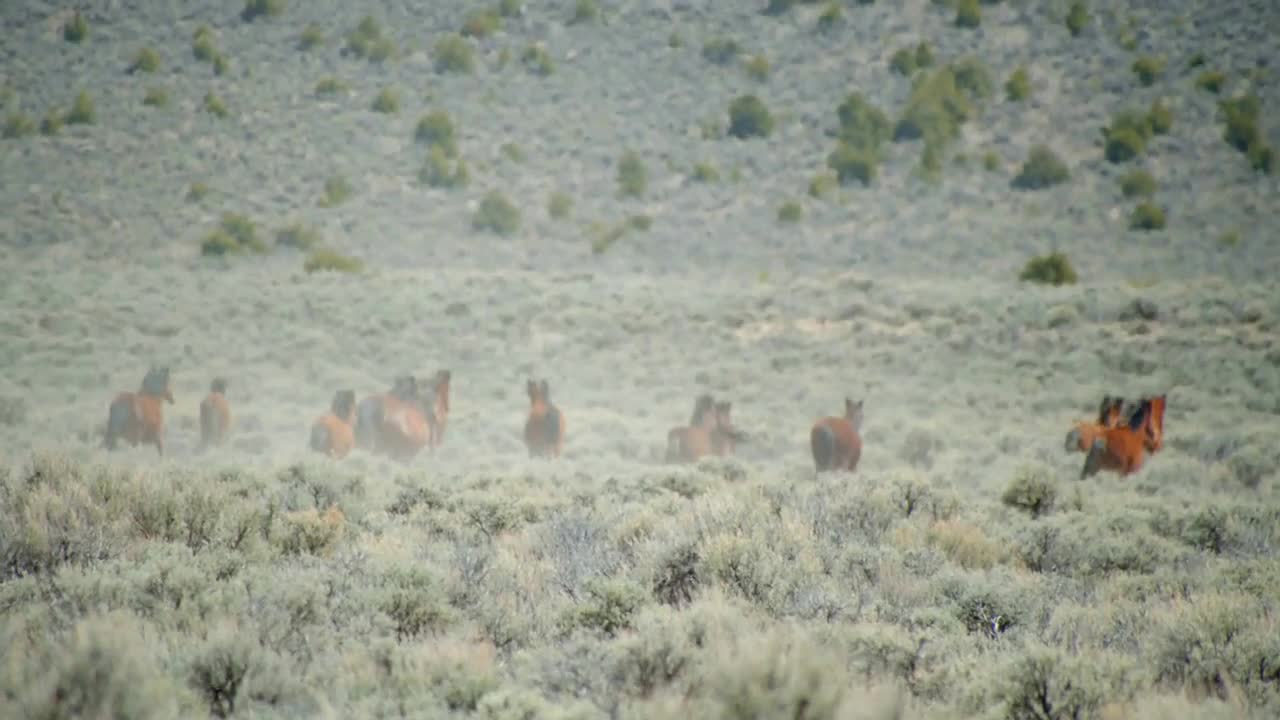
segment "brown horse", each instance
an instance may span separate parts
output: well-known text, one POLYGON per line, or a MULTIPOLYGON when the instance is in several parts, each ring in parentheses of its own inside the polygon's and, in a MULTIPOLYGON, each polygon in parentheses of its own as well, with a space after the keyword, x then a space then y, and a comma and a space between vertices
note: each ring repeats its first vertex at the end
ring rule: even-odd
POLYGON ((559 457, 561 452, 565 435, 565 418, 563 412, 551 402, 548 382, 544 379, 539 382, 529 379, 527 383, 527 391, 530 401, 530 411, 524 427, 524 439, 530 457, 538 456, 559 457))
POLYGON ((313 451, 325 454, 334 459, 341 459, 347 456, 355 445, 353 425, 355 420, 355 394, 353 390, 337 390, 332 398, 330 411, 317 418, 311 428, 309 445, 313 451))
POLYGON ((1081 480, 1102 471, 1110 471, 1126 477, 1137 472, 1142 468, 1148 449, 1154 445, 1153 416, 1153 400, 1145 397, 1124 425, 1107 429, 1093 441, 1081 472, 1081 480))
POLYGON ((228 401, 225 396, 227 381, 222 378, 215 378, 211 384, 209 393, 200 404, 200 422, 201 440, 200 447, 203 451, 207 447, 224 444, 229 432, 231 419, 228 401))
POLYGON ((810 432, 811 450, 817 472, 845 470, 854 471, 860 459, 862 448, 860 430, 863 418, 863 401, 854 402, 846 396, 845 401, 845 413, 843 417, 824 417, 815 422, 810 432))
POLYGON ((726 401, 719 401, 714 404, 715 425, 711 435, 712 449, 715 454, 721 456, 729 456, 734 453, 737 441, 742 437, 739 432, 733 425, 731 417, 732 402, 726 401))
POLYGON ((103 445, 109 450, 115 450, 118 440, 122 438, 135 448, 139 443, 154 444, 160 456, 164 455, 163 424, 163 402, 173 404, 174 400, 170 386, 170 371, 168 367, 151 368, 145 375, 137 392, 120 392, 110 404, 108 421, 103 445))
POLYGON ((381 398, 379 414, 374 425, 375 451, 402 462, 408 462, 425 447, 433 450, 440 445, 449 412, 449 386, 452 373, 448 370, 441 370, 436 373, 432 387, 426 392, 412 375, 398 380, 398 389, 381 398))
POLYGON ((436 372, 428 418, 431 428, 431 449, 441 446, 450 410, 450 393, 451 373, 450 369, 443 369, 436 372))
POLYGON ((356 413, 355 430, 356 447, 375 453, 380 452, 381 430, 385 414, 385 406, 388 398, 398 399, 403 402, 414 402, 418 394, 416 378, 410 375, 394 378, 392 386, 387 392, 368 396, 359 402, 356 413))
POLYGON ((712 441, 712 434, 717 428, 714 398, 708 394, 701 394, 695 400, 695 406, 689 424, 670 429, 667 435, 667 448, 665 458, 666 463, 691 462, 713 452, 712 441))
POLYGON ((1163 447, 1163 423, 1167 398, 1167 394, 1161 394, 1150 398, 1150 418, 1147 430, 1146 448, 1153 455, 1163 447))

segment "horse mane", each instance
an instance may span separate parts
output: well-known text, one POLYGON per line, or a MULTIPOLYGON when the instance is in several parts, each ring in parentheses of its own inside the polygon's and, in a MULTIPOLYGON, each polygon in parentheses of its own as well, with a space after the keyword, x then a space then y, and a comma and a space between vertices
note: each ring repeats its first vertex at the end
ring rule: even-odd
POLYGON ((210 392, 221 394, 225 394, 227 383, 224 378, 219 377, 213 379, 210 386, 210 392))
POLYGON ((695 427, 700 425, 708 412, 713 411, 715 405, 713 396, 709 394, 700 394, 695 401, 695 407, 690 420, 689 427, 695 427))
POLYGON ((1134 431, 1140 430, 1146 422, 1150 414, 1151 408, 1151 400, 1144 398, 1128 419, 1128 427, 1134 431))
POLYGON ((164 395, 168 387, 170 371, 166 368, 152 368, 147 372, 142 381, 140 388, 141 393, 152 395, 164 395))

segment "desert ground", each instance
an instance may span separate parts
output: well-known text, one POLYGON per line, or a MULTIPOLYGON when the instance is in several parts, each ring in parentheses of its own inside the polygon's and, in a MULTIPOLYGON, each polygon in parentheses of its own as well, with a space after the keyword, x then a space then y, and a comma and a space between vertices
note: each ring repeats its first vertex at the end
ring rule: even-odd
POLYGON ((644 1, 161 2, 102 0, 74 7, 42 2, 0 3, 0 718, 166 718, 1268 718, 1280 713, 1280 294, 1279 187, 1270 148, 1280 143, 1280 9, 1270 2, 644 1), (308 429, 339 388, 378 394, 404 373, 424 378, 450 368, 452 413, 442 447, 400 464, 361 450, 336 461, 308 450, 308 429), (1079 477, 1084 455, 1064 449, 1064 435, 1108 394, 1135 398, 1166 393, 1165 445, 1134 474, 1079 477), (102 448, 109 402, 154 367, 170 367, 175 404, 164 406, 166 447, 102 448), (743 438, 732 456, 665 464, 666 431, 685 423, 698 393, 730 401, 743 438), (808 431, 818 417, 841 414, 846 397, 865 402, 864 449, 856 472, 815 474, 808 431), (530 458, 522 441, 527 379, 546 379, 568 427, 561 458, 530 458), (226 377, 233 424, 228 445, 199 452, 199 404, 214 377, 226 377), (1026 268, 1048 255, 1059 279, 1026 268))

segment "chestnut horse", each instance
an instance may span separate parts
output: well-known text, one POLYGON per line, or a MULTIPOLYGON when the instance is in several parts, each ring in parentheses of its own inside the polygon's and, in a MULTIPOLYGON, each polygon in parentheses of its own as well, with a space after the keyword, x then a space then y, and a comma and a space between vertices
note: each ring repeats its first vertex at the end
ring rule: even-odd
POLYGON ((403 462, 409 462, 424 446, 433 450, 442 443, 444 429, 449 411, 449 386, 452 373, 447 369, 436 372, 431 388, 425 391, 414 376, 399 377, 390 393, 382 395, 362 409, 359 421, 367 425, 366 434, 372 437, 371 450, 403 462))
POLYGON ((155 445, 161 457, 164 453, 163 402, 174 403, 170 385, 170 371, 168 367, 150 369, 145 375, 137 392, 120 392, 110 404, 108 421, 103 445, 109 450, 115 450, 118 440, 122 438, 132 446, 142 443, 155 445))
POLYGON ((333 396, 330 411, 317 418, 311 426, 309 447, 314 451, 325 454, 334 459, 341 459, 347 456, 355 445, 355 437, 353 427, 355 419, 355 394, 353 390, 337 390, 333 396))
POLYGON ((357 447, 375 453, 380 451, 380 438, 385 412, 386 398, 394 398, 406 402, 413 402, 418 395, 416 378, 411 375, 394 378, 392 387, 385 393, 368 396, 361 400, 357 408, 355 426, 355 439, 357 447))
POLYGON ((717 419, 713 397, 708 394, 701 394, 695 400, 695 406, 689 424, 670 429, 667 435, 667 448, 664 461, 668 463, 685 462, 692 462, 713 451, 712 433, 717 429, 717 419))
POLYGON ((860 459, 862 448, 860 430, 863 418, 863 401, 854 402, 846 396, 845 401, 845 413, 843 417, 830 416, 819 419, 812 427, 810 435, 811 450, 817 472, 845 470, 854 471, 860 459))
POLYGON ((443 369, 436 372, 428 417, 431 429, 431 441, 430 445, 432 449, 439 447, 442 443, 450 409, 450 393, 451 373, 450 369, 443 369))
POLYGON ((1153 400, 1145 397, 1124 425, 1107 429, 1093 441, 1079 477, 1083 479, 1102 471, 1114 472, 1122 476, 1127 476, 1140 471, 1149 448, 1154 447, 1153 415, 1153 400))
POLYGON ((529 379, 527 383, 527 391, 530 401, 530 410, 524 428, 524 439, 530 457, 538 456, 559 457, 561 452, 565 435, 565 418, 563 412, 551 402, 549 384, 545 378, 539 382, 529 379))
POLYGON ((712 451, 718 456, 729 456, 734 453, 737 441, 741 438, 741 434, 733 425, 731 417, 732 402, 727 401, 719 401, 714 404, 715 425, 711 435, 712 451))
POLYGON ((201 450, 211 446, 224 444, 229 432, 231 419, 228 401, 225 396, 227 381, 222 378, 215 378, 211 383, 209 394, 200 402, 200 414, 201 450))

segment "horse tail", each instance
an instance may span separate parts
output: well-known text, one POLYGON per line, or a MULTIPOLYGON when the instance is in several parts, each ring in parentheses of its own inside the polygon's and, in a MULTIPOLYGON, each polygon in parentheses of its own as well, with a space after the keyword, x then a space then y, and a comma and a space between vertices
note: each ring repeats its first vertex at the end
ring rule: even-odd
POLYGON ((811 448, 817 472, 833 466, 836 447, 836 439, 832 430, 824 425, 816 425, 811 432, 811 448))
POLYGON ((132 415, 132 404, 128 397, 114 399, 109 408, 109 416, 103 445, 109 450, 115 450, 118 438, 126 434, 132 415))
POLYGON ((327 426, 324 422, 318 421, 312 426, 310 434, 310 448, 314 451, 322 453, 327 453, 330 448, 330 434, 327 426))

